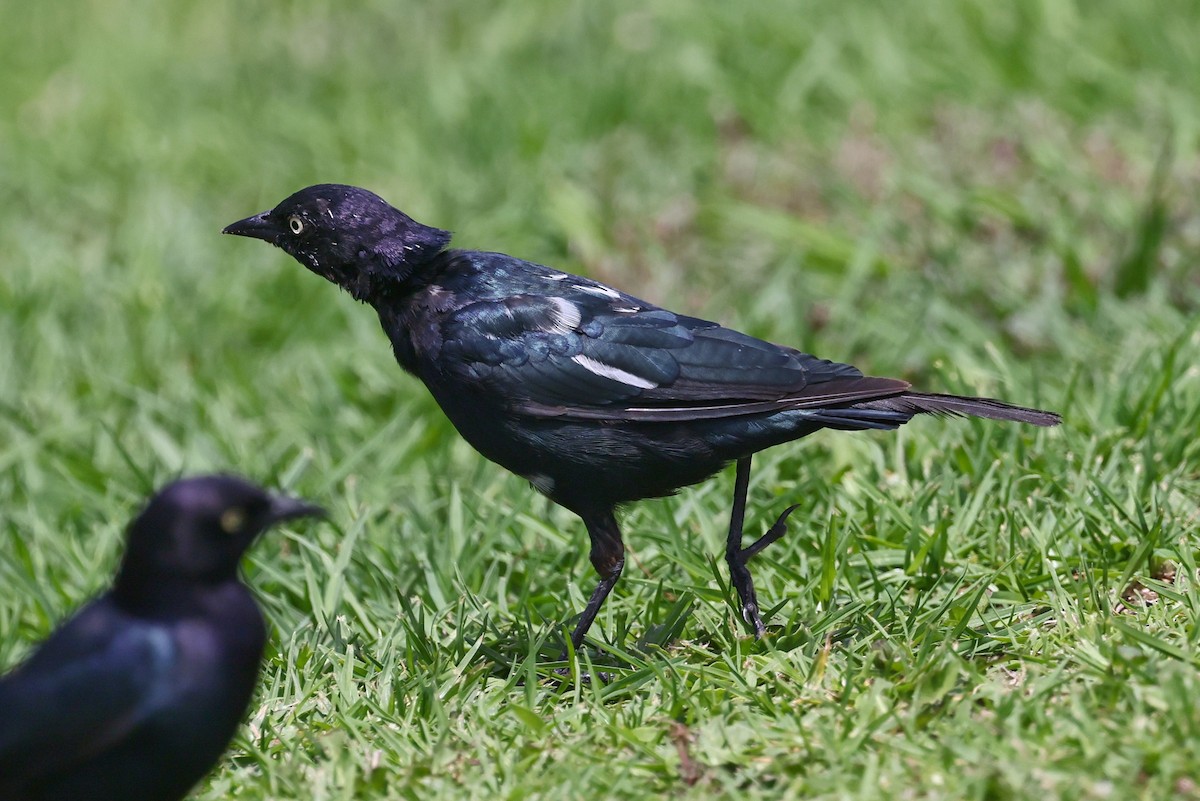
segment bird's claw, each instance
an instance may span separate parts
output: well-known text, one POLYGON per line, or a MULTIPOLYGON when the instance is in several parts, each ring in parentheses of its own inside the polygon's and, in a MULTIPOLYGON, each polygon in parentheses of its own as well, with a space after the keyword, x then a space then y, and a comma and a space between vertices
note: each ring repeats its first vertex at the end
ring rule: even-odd
POLYGON ((743 604, 743 617, 746 623, 751 626, 754 630, 756 638, 761 639, 766 633, 766 628, 756 602, 752 602, 743 604))

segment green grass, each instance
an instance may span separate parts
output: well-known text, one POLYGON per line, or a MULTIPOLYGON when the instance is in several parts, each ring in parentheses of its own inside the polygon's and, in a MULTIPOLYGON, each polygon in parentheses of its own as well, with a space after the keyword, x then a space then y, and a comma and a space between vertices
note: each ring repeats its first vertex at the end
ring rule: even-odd
POLYGON ((1200 593, 1196 563, 1200 536, 1200 156, 1200 17, 1193 2, 930 2, 915 4, 745 2, 333 4, 98 0, 68 4, 3 2, 0 91, 0 667, 14 664, 72 608, 106 586, 126 522, 153 487, 180 473, 231 469, 329 505, 333 519, 264 539, 245 570, 275 629, 260 692, 230 753, 197 799, 756 798, 1074 799, 1200 797, 1200 593), (596 643, 574 668, 611 670, 611 684, 548 681, 564 628, 594 585, 582 526, 463 444, 419 385, 400 372, 372 314, 271 248, 217 235, 222 226, 317 180, 364 184, 470 247, 496 249, 591 275, 667 305, 938 390, 991 394, 1065 413, 1057 431, 925 418, 892 435, 822 433, 759 456, 751 490, 752 530, 800 500, 792 534, 753 565, 774 636, 756 643, 739 626, 720 553, 732 476, 627 511, 628 572, 593 629, 596 643))

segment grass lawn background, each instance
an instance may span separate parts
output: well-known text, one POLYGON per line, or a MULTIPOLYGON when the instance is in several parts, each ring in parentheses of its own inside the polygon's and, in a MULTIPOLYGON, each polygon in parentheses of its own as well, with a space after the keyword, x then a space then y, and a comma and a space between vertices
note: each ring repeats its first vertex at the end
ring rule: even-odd
POLYGON ((260 692, 230 752, 196 799, 505 798, 1200 798, 1197 551, 1200 543, 1200 271, 1200 10, 1193 1, 861 2, 367 3, 105 0, 39 4, 0 0, 0 668, 14 664, 74 607, 107 585, 126 523, 152 488, 178 474, 230 469, 329 505, 333 519, 263 539, 245 569, 274 627, 260 692), (791 535, 753 563, 774 636, 759 644, 740 627, 721 554, 732 474, 626 513, 627 573, 595 625, 593 659, 615 673, 610 685, 547 682, 566 624, 595 584, 582 525, 462 443, 421 386, 398 369, 373 314, 273 249, 217 234, 222 226, 321 180, 366 185, 421 221, 456 231, 458 246, 499 250, 601 279, 650 300, 933 390, 987 394, 1063 412, 1066 425, 1050 432, 986 422, 920 419, 897 434, 822 433, 756 458, 748 532, 799 500, 791 535))

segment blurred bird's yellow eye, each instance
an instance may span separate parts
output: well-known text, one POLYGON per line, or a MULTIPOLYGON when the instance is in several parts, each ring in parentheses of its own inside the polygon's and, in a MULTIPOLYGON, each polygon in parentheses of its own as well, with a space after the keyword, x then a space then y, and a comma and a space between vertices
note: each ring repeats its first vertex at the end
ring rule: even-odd
POLYGON ((293 234, 300 234, 304 228, 304 222, 297 216, 293 215, 288 218, 288 224, 290 229, 293 234))
POLYGON ((236 507, 226 510, 221 516, 219 522, 222 529, 228 534, 232 535, 238 533, 243 529, 246 519, 245 510, 236 507))

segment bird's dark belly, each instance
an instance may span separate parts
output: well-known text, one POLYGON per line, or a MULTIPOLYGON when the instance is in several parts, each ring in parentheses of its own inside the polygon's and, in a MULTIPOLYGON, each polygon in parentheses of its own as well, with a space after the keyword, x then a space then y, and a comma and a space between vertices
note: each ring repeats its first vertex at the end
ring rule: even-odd
POLYGON ((719 470, 728 459, 696 432, 679 425, 580 423, 512 415, 478 407, 473 409, 453 403, 441 405, 460 434, 486 458, 525 478, 550 498, 574 511, 670 494, 680 488, 703 480, 719 470))
POLYGON ((523 461, 517 473, 528 479, 542 492, 563 505, 575 510, 598 503, 606 505, 668 495, 683 487, 702 481, 721 469, 724 462, 705 441, 682 430, 656 426, 623 424, 601 425, 538 421, 535 426, 524 421, 508 431, 510 441, 518 443, 532 458, 523 461))

